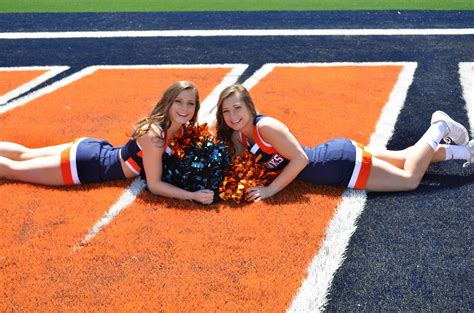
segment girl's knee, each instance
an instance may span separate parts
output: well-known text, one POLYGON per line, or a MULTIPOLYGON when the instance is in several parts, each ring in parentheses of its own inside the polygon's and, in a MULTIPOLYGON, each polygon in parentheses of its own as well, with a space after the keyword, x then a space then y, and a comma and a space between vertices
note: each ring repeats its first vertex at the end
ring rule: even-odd
POLYGON ((24 161, 36 158, 37 156, 34 149, 26 148, 18 154, 17 162, 18 161, 24 161))
POLYGON ((408 177, 406 186, 408 191, 410 191, 414 190, 418 188, 421 182, 422 176, 416 175, 412 175, 408 177))
POLYGON ((16 163, 16 162, 4 157, 1 157, 0 155, 0 178, 13 179, 14 179, 14 163, 16 163))

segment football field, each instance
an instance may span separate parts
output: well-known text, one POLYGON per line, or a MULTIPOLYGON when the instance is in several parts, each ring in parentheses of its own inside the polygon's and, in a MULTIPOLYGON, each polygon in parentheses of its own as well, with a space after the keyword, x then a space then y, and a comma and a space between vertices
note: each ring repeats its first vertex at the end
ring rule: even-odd
MULTIPOLYGON (((474 167, 463 168, 461 160, 431 166, 417 191, 400 193, 369 193, 295 182, 270 200, 240 205, 224 202, 207 206, 155 196, 144 190, 141 179, 68 188, 35 186, 0 179, 0 307, 2 311, 160 311, 199 312, 224 311, 300 312, 305 311, 469 311, 472 306, 472 212, 474 200, 474 167)), ((238 81, 250 89, 259 111, 285 121, 303 145, 315 145, 332 138, 345 137, 374 146, 402 149, 415 143, 429 125, 432 111, 444 110, 474 133, 474 16, 473 11, 265 11, 117 13, 0 13, 0 141, 14 141, 33 147, 60 144, 82 136, 104 138, 116 145, 125 143, 137 118, 147 114, 166 87, 176 80, 191 80, 198 86, 202 102, 200 121, 213 120, 218 93, 226 86, 238 81)))

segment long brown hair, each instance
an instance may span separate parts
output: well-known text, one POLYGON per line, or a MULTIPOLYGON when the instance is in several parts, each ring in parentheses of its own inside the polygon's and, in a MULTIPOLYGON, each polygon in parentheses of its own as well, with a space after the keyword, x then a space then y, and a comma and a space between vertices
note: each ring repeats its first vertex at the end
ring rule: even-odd
POLYGON ((217 126, 216 124, 217 132, 217 138, 225 143, 229 146, 231 155, 235 154, 235 148, 231 140, 233 131, 225 122, 223 115, 222 107, 224 100, 228 98, 233 95, 237 95, 240 99, 246 106, 252 114, 253 118, 257 115, 257 111, 254 104, 252 99, 247 89, 239 84, 235 84, 225 88, 220 94, 217 105, 217 110, 216 114, 217 126))
POLYGON ((141 119, 136 122, 132 134, 132 139, 136 139, 145 134, 152 128, 152 125, 159 126, 162 131, 166 131, 171 125, 171 121, 169 115, 169 110, 178 95, 185 90, 193 90, 195 94, 195 108, 194 115, 188 123, 193 125, 197 120, 197 116, 200 106, 199 96, 198 91, 194 84, 188 81, 178 81, 169 87, 163 94, 160 100, 155 106, 149 116, 141 119))

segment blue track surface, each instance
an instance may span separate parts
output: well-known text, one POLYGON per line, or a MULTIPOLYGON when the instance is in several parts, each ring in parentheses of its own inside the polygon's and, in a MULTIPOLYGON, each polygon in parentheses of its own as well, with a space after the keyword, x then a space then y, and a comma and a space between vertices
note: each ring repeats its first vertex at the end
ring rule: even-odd
MULTIPOLYGON (((463 170, 460 162, 451 162, 431 167, 420 188, 415 193, 369 194, 367 204, 352 238, 344 264, 337 273, 331 291, 328 311, 428 311, 471 311, 473 306, 472 243, 472 230, 474 194, 474 166, 463 170)), ((245 63, 250 65, 241 79, 242 82, 264 63, 275 62, 357 62, 410 61, 417 62, 418 66, 403 109, 388 148, 398 149, 413 144, 426 128, 432 112, 438 109, 444 110, 465 125, 469 125, 459 79, 458 62, 474 62, 474 36, 323 36, 277 37, 123 38, 91 39, 0 40, 0 66, 67 65, 72 67, 64 76, 90 65, 111 64, 154 64, 245 63)), ((474 28, 474 12, 453 12, 391 11, 345 12, 237 12, 215 13, 172 13, 62 14, 0 14, 0 32, 120 30, 199 29, 398 28, 474 28)))

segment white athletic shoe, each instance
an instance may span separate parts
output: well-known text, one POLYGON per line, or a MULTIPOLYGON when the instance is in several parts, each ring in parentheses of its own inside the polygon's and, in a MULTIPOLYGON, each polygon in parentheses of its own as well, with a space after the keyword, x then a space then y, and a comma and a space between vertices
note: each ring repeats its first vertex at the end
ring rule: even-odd
POLYGON ((470 141, 468 141, 470 142, 466 145, 470 152, 470 158, 467 162, 463 164, 463 167, 466 167, 473 163, 474 163, 474 139, 470 141))
POLYGON ((431 124, 438 122, 444 122, 449 127, 444 137, 444 141, 449 144, 453 142, 458 145, 466 145, 469 140, 469 136, 467 131, 465 127, 461 124, 453 120, 450 116, 445 113, 441 111, 437 111, 432 114, 431 124))

